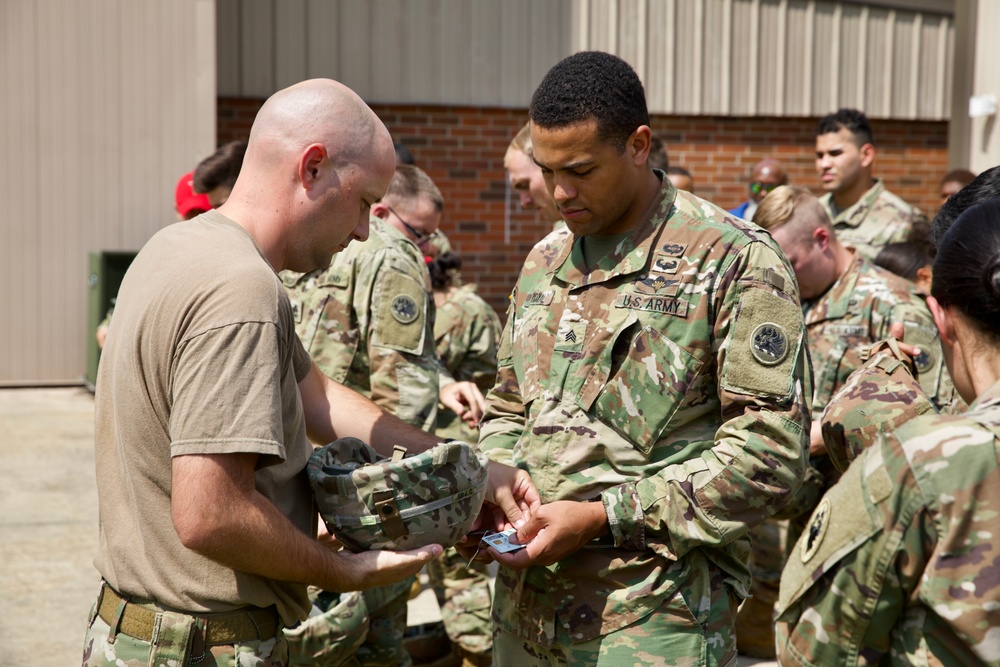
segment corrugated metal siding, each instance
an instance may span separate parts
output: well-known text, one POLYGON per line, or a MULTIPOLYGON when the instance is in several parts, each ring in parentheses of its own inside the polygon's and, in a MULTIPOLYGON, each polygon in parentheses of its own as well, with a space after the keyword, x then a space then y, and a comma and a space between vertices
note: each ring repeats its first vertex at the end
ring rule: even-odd
POLYGON ((944 74, 951 55, 952 22, 946 2, 914 2, 912 6, 938 8, 937 12, 908 10, 903 2, 862 3, 815 0, 559 0, 543 2, 524 0, 369 0, 219 0, 219 95, 263 97, 294 81, 321 75, 341 80, 372 102, 523 107, 546 70, 560 58, 579 50, 598 49, 615 53, 632 63, 646 84, 651 112, 668 114, 816 116, 845 105, 863 107, 874 117, 935 120, 947 118, 950 108, 949 82, 944 74))
POLYGON ((139 248, 155 231, 174 220, 173 188, 179 176, 215 147, 215 5, 213 0, 179 0, 170 3, 123 0, 7 0, 0 3, 0 196, 5 211, 0 231, 0 271, 5 287, 0 298, 0 384, 75 381, 85 372, 87 261, 89 251, 139 248))

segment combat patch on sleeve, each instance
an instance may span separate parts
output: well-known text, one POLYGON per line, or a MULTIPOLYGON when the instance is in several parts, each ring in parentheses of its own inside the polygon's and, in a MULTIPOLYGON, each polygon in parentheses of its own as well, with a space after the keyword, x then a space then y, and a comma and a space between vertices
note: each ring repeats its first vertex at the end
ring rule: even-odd
POLYGON ((824 498, 813 513, 808 526, 800 541, 800 554, 803 563, 808 563, 817 552, 822 543, 831 519, 832 510, 829 499, 824 498))
POLYGON ((801 326, 802 316, 798 304, 760 288, 750 287, 739 294, 740 305, 729 338, 727 356, 721 379, 722 388, 738 393, 786 397, 791 394, 802 331, 801 326))
POLYGON ((409 324, 415 321, 419 316, 419 309, 415 300, 409 294, 399 294, 393 298, 390 309, 392 315, 396 320, 402 324, 409 324))
POLYGON ((872 500, 870 492, 864 485, 864 467, 854 462, 838 483, 828 491, 810 519, 783 571, 778 603, 778 612, 782 613, 817 582, 823 575, 882 529, 869 511, 869 504, 872 500))
POLYGON ((780 325, 770 322, 766 322, 757 326, 752 335, 750 343, 751 353, 757 361, 767 366, 773 366, 779 364, 787 357, 789 350, 789 344, 787 332, 780 325))
POLYGON ((427 304, 428 296, 423 285, 409 275, 395 271, 389 271, 381 280, 373 295, 373 314, 371 340, 373 345, 397 350, 413 354, 423 353, 427 304))

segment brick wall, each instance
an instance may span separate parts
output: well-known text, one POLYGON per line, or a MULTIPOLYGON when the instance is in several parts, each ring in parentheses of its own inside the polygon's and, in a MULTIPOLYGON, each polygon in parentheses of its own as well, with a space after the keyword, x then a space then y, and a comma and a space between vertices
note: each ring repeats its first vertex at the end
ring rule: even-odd
MULTIPOLYGON (((508 143, 527 118, 526 110, 425 106, 374 105, 374 109, 396 139, 409 147, 417 162, 438 184, 446 201, 443 228, 462 257, 465 281, 478 283, 482 295, 504 316, 508 296, 527 251, 550 229, 534 212, 520 210, 515 196, 508 199, 502 160, 508 143)), ((697 194, 729 209, 744 201, 749 170, 760 159, 771 155, 783 161, 793 183, 805 185, 819 193, 813 158, 815 118, 799 119, 656 116, 652 127, 668 144, 671 163, 684 166, 693 173, 697 194)), ((937 210, 938 182, 947 170, 947 122, 878 121, 872 124, 878 146, 875 174, 884 178, 889 189, 932 215, 937 210)), ((218 143, 246 137, 261 100, 220 98, 218 102, 218 143)))

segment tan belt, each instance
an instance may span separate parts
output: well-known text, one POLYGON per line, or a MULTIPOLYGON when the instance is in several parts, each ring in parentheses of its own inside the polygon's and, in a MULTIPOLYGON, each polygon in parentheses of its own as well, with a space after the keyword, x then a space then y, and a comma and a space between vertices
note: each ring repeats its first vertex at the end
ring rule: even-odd
MULTIPOLYGON (((270 639, 278 634, 280 627, 278 615, 275 606, 265 608, 247 607, 240 611, 191 615, 203 629, 204 642, 206 646, 231 644, 270 639)), ((147 643, 152 640, 157 611, 130 603, 108 586, 104 584, 98 612, 100 618, 112 628, 112 633, 119 632, 147 643), (119 606, 125 604, 116 628, 114 622, 119 606)))

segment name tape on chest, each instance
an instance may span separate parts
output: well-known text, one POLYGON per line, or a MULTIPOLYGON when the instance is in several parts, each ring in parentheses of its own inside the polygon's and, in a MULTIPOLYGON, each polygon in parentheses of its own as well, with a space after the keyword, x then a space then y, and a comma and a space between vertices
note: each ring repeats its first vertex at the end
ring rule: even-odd
POLYGON ((683 299, 664 296, 629 293, 618 294, 614 304, 615 308, 629 308, 635 310, 647 311, 685 318, 688 311, 689 303, 683 299))
POLYGON ((554 295, 554 291, 550 290, 545 291, 538 291, 530 292, 526 297, 525 302, 525 306, 551 305, 554 295))
POLYGON ((831 324, 824 327, 824 332, 833 336, 844 337, 868 337, 869 331, 867 327, 863 325, 839 324, 831 324))

